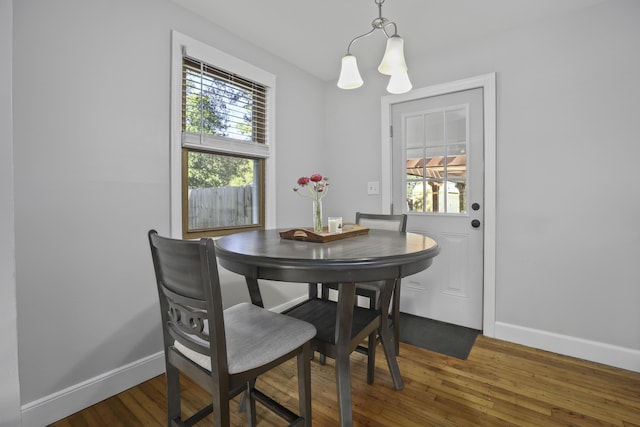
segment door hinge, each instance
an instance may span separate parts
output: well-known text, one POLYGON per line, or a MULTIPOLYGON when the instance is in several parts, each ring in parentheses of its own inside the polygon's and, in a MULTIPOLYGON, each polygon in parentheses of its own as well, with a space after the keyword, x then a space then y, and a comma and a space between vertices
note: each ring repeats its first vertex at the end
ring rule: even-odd
POLYGON ((393 138, 393 127, 394 126, 390 125, 389 130, 389 134, 390 138, 393 138))

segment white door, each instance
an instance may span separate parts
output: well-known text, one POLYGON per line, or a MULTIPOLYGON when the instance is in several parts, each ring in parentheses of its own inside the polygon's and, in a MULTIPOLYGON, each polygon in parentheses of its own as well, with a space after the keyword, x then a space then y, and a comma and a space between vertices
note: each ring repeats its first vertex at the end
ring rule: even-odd
POLYGON ((420 316, 481 330, 483 325, 483 223, 484 193, 483 88, 467 90, 398 103, 391 106, 392 135, 392 204, 394 213, 403 212, 408 214, 407 231, 423 233, 435 239, 441 249, 432 266, 424 272, 402 279, 401 311, 420 316))

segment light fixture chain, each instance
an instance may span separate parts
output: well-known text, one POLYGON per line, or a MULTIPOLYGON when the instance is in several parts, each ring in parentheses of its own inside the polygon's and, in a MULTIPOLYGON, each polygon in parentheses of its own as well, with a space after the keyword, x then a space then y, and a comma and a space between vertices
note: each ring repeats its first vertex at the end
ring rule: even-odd
POLYGON ((379 13, 379 19, 381 20, 385 19, 382 16, 382 4, 383 4, 385 0, 374 0, 377 5, 378 5, 379 13))

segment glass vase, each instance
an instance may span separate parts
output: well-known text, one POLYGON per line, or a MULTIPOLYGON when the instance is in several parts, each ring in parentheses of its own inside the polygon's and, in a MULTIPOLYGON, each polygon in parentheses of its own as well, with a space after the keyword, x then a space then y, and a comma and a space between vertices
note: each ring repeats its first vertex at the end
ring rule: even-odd
POLYGON ((313 228, 314 232, 319 233, 323 233, 322 212, 322 200, 313 200, 313 228))

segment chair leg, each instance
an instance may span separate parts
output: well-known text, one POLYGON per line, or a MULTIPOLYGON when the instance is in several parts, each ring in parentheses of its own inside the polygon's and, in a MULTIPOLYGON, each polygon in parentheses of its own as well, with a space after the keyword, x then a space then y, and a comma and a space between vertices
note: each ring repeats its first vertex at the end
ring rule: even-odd
POLYGON ((180 385, 179 370, 167 362, 166 373, 167 392, 168 414, 168 419, 167 426, 173 426, 173 420, 181 420, 180 385))
MULTIPOLYGON (((377 339, 377 332, 374 331, 369 335, 367 345, 367 383, 371 385, 374 383, 375 367, 375 359, 377 339)), ((379 302, 378 298, 375 294, 368 296, 369 302, 369 308, 372 310, 379 309, 379 302)))
MULTIPOLYGON (((247 399, 248 394, 246 390, 242 393, 241 398, 238 407, 238 412, 241 413, 246 412, 246 407, 248 399, 248 397, 247 399)), ((252 379, 250 384, 252 388, 255 388, 256 378, 252 379)))
POLYGON ((257 422, 256 413, 256 403, 252 393, 255 383, 255 379, 246 383, 246 390, 244 394, 245 404, 245 413, 246 411, 248 426, 255 427, 257 422))
POLYGON ((212 397, 213 401, 213 417, 215 426, 228 427, 230 426, 230 405, 229 394, 230 392, 228 388, 218 388, 218 390, 214 392, 212 397))
POLYGON ((367 346, 367 383, 371 385, 374 383, 375 367, 375 361, 377 338, 377 334, 378 333, 374 332, 369 335, 367 346))
POLYGON ((310 358, 310 343, 306 343, 303 347, 302 352, 297 356, 297 360, 299 399, 299 410, 300 416, 304 418, 304 425, 307 427, 312 427, 311 396, 311 381, 310 358))

